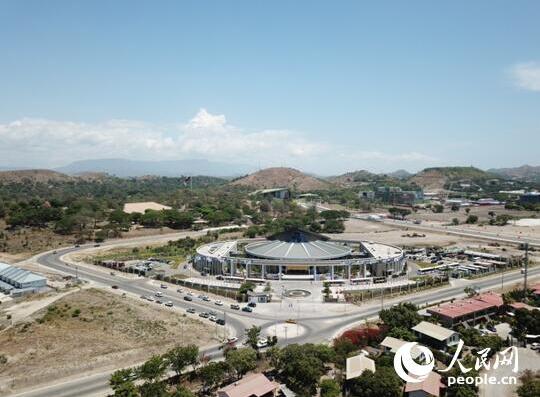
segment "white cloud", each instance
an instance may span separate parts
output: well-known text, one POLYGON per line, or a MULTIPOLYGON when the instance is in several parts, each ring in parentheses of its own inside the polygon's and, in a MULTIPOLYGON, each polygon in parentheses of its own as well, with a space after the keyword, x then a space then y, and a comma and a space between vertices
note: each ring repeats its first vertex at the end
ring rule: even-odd
POLYGON ((64 165, 75 160, 105 158, 125 158, 149 160, 200 158, 264 166, 290 165, 325 174, 332 173, 334 169, 355 169, 378 164, 397 163, 423 163, 433 161, 431 157, 418 153, 393 154, 376 151, 359 151, 353 146, 340 145, 314 140, 301 133, 289 130, 274 130, 246 131, 227 123, 225 115, 215 115, 202 108, 192 119, 183 124, 162 125, 133 120, 112 120, 100 123, 88 123, 26 118, 0 125, 0 166, 54 167, 64 165))
POLYGON ((513 78, 516 85, 521 88, 527 90, 540 92, 540 62, 528 62, 526 63, 518 63, 512 67, 510 73, 513 78))

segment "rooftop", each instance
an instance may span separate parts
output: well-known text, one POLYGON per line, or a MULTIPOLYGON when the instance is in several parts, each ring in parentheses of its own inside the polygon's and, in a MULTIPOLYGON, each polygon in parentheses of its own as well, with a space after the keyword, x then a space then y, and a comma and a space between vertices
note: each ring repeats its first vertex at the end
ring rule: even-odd
POLYGON ((352 248, 330 242, 322 241, 294 242, 281 241, 277 240, 275 241, 267 241, 257 242, 249 244, 245 247, 245 251, 249 254, 255 257, 270 259, 332 259, 344 257, 351 254, 352 248))
POLYGON ((408 382, 405 386, 405 392, 408 393, 416 391, 423 391, 431 395, 436 397, 440 396, 440 390, 445 387, 441 380, 441 375, 433 371, 429 373, 426 379, 421 382, 413 383, 408 382))
POLYGON ((458 300, 451 303, 444 304, 434 308, 429 308, 428 312, 450 318, 457 318, 465 316, 488 309, 500 308, 504 303, 501 295, 492 292, 488 292, 483 294, 469 298, 458 300))
POLYGON ((412 330, 440 341, 444 341, 453 336, 457 332, 429 322, 423 321, 412 328, 412 330))
MULTIPOLYGON (((396 353, 398 349, 402 347, 405 344, 410 342, 403 341, 403 340, 392 337, 387 336, 380 344, 380 345, 389 349, 391 353, 396 353)), ((413 354, 413 359, 415 359, 419 357, 422 353, 418 347, 414 346, 411 350, 412 356, 413 354)))
POLYGON ((348 380, 360 376, 364 371, 369 370, 374 373, 376 369, 374 360, 368 358, 363 354, 359 354, 359 355, 347 358, 346 365, 346 379, 348 380))
POLYGON ((269 393, 279 388, 279 385, 271 381, 262 373, 246 375, 244 378, 225 387, 218 390, 218 397, 259 397, 269 393))

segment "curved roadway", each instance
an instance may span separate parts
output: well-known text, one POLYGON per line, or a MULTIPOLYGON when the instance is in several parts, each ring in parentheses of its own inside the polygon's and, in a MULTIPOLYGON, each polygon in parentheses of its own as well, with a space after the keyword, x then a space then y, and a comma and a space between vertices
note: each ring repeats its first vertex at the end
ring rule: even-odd
MULTIPOLYGON (((318 314, 312 315, 305 314, 299 318, 304 331, 299 337, 292 337, 279 341, 279 345, 310 342, 314 343, 329 342, 340 330, 366 319, 376 317, 381 308, 380 303, 371 301, 364 306, 356 307, 348 312, 323 316, 318 314)), ((62 255, 93 247, 89 245, 76 248, 72 247, 58 250, 57 253, 49 252, 38 255, 34 258, 40 265, 105 286, 117 285, 120 290, 138 295, 151 295, 156 291, 156 287, 148 284, 148 278, 130 279, 120 276, 113 276, 99 268, 94 268, 90 265, 76 267, 61 260, 62 255)), ((289 318, 291 314, 277 310, 273 315, 258 313, 256 308, 253 313, 246 313, 233 310, 225 306, 219 308, 212 303, 195 299, 191 302, 184 301, 182 296, 172 289, 162 290, 166 299, 171 301, 179 308, 193 307, 201 311, 211 309, 225 313, 228 326, 240 337, 244 334, 245 329, 255 324, 264 328, 289 318)), ((109 391, 108 382, 110 371, 63 381, 54 385, 41 387, 13 395, 19 397, 62 397, 105 396, 109 391)), ((418 305, 433 303, 463 295, 464 284, 456 287, 448 286, 409 295, 409 301, 418 305)), ((178 233, 170 236, 158 236, 112 241, 104 246, 124 246, 136 243, 177 238, 188 235, 188 233, 178 233)), ((468 283, 482 289, 488 289, 500 285, 500 276, 493 276, 488 278, 475 280, 468 283)), ((217 345, 201 351, 206 355, 215 358, 221 356, 221 349, 217 345)), ((522 278, 520 271, 506 273, 504 277, 505 282, 514 282, 522 278)), ((534 268, 529 271, 529 276, 540 275, 540 268, 534 268)), ((403 297, 388 300, 389 305, 403 300, 403 297)))

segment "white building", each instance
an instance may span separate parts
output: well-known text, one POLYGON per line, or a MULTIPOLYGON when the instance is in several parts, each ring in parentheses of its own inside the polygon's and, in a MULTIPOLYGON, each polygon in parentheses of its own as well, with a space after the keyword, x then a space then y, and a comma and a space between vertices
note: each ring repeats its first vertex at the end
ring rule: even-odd
POLYGON ((47 286, 47 279, 43 276, 37 274, 23 269, 0 262, 0 292, 3 292, 7 294, 16 295, 31 292, 35 292, 47 286))

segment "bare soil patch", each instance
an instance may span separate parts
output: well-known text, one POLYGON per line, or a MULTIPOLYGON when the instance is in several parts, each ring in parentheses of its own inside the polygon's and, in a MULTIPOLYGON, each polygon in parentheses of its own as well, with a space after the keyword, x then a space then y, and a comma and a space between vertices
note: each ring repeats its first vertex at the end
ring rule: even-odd
POLYGON ((67 295, 33 314, 27 322, 21 323, 0 333, 0 351, 7 359, 7 363, 0 366, 0 395, 8 394, 14 390, 42 383, 47 383, 76 374, 98 372, 139 363, 154 354, 161 354, 176 345, 192 343, 202 346, 214 343, 212 328, 196 319, 133 299, 119 296, 97 289, 89 289, 67 295))

